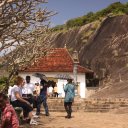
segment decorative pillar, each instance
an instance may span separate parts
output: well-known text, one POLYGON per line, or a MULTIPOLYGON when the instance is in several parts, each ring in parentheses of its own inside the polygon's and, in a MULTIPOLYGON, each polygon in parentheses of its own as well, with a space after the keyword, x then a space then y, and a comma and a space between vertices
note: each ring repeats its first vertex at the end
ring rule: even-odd
POLYGON ((77 65, 79 64, 75 63, 74 62, 73 69, 74 80, 75 86, 77 83, 77 65))
POLYGON ((79 62, 78 53, 76 50, 73 52, 73 57, 72 55, 73 61, 73 71, 74 79, 74 83, 77 84, 77 67, 79 62))
POLYGON ((76 96, 78 94, 77 85, 77 69, 79 61, 78 54, 79 53, 75 50, 73 53, 72 57, 73 59, 73 73, 75 86, 76 96))

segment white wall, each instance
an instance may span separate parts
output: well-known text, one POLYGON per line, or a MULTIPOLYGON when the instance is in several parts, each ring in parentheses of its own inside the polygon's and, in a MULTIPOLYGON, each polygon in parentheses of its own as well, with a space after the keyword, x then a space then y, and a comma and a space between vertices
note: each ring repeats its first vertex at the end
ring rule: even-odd
POLYGON ((24 72, 26 73, 19 73, 19 75, 23 77, 25 79, 28 74, 31 78, 31 83, 33 83, 33 84, 37 82, 40 82, 40 79, 37 77, 33 76, 34 73, 28 72, 24 72))
POLYGON ((65 97, 65 92, 64 94, 63 86, 67 84, 67 80, 58 79, 57 87, 58 89, 59 97, 65 97))
MULTIPOLYGON (((77 78, 77 82, 81 83, 80 84, 80 97, 82 98, 86 98, 86 87, 85 78, 85 74, 83 73, 78 73, 77 78)), ((25 80, 26 75, 32 76, 31 77, 31 83, 41 82, 40 81, 40 79, 32 75, 35 73, 33 72, 34 73, 30 72, 23 72, 18 74, 21 75, 25 80)), ((62 80, 58 79, 58 81, 57 85, 59 93, 61 93, 61 96, 64 97, 63 84, 65 85, 67 82, 66 80, 62 80)), ((53 77, 53 78, 58 74, 64 74, 61 72, 43 72, 43 74, 44 74, 48 77, 53 77)), ((73 73, 63 73, 65 74, 69 74, 73 79, 73 73)))
POLYGON ((80 97, 82 98, 86 98, 86 85, 85 78, 86 80, 85 75, 85 74, 80 73, 82 74, 79 73, 77 77, 77 82, 81 83, 80 84, 80 97))

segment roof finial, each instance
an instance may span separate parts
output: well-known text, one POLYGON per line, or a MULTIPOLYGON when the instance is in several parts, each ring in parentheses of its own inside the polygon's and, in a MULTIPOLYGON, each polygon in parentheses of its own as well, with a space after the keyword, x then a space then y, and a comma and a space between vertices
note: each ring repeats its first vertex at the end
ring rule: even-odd
POLYGON ((65 44, 64 48, 67 48, 67 45, 65 44))

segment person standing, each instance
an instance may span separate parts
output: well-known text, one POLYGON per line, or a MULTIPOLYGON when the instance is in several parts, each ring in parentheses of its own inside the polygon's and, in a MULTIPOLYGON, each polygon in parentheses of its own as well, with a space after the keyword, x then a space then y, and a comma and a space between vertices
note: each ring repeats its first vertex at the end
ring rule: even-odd
POLYGON ((56 84, 53 90, 54 92, 54 97, 58 97, 58 89, 56 84))
POLYGON ((41 77, 40 86, 41 90, 40 91, 40 95, 37 100, 41 102, 37 105, 37 110, 36 115, 40 115, 40 109, 42 102, 45 110, 45 115, 48 116, 49 116, 49 112, 47 102, 47 90, 48 86, 47 81, 42 78, 41 77))
POLYGON ((48 89, 48 93, 49 97, 53 97, 53 88, 51 84, 48 89))
POLYGON ((31 81, 31 77, 30 76, 26 76, 26 82, 23 88, 22 89, 22 95, 25 99, 26 97, 26 101, 27 99, 30 103, 31 104, 35 103, 34 102, 33 94, 35 87, 36 86, 29 81, 31 81))
POLYGON ((35 92, 36 96, 39 96, 40 94, 40 85, 38 81, 36 84, 35 82, 34 94, 35 92))
POLYGON ((37 83, 35 83, 35 87, 33 95, 34 97, 34 101, 35 101, 33 105, 33 108, 36 108, 36 116, 39 115, 38 112, 40 109, 40 85, 37 81, 37 83))
POLYGON ((72 82, 72 79, 68 79, 67 81, 68 83, 63 87, 64 89, 65 95, 64 102, 64 106, 67 113, 67 116, 64 117, 69 119, 70 117, 71 119, 72 107, 72 102, 74 101, 75 93, 75 88, 72 82))

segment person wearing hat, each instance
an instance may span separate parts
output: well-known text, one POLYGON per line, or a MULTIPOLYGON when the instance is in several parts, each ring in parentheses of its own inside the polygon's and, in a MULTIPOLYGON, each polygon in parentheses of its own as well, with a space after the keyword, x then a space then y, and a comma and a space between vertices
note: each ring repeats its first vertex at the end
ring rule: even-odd
POLYGON ((74 101, 75 91, 75 87, 73 83, 72 84, 72 79, 70 78, 68 79, 67 80, 68 83, 63 87, 64 89, 65 95, 64 102, 64 106, 67 113, 67 116, 64 117, 70 119, 71 118, 72 108, 72 102, 74 101))

